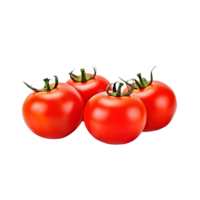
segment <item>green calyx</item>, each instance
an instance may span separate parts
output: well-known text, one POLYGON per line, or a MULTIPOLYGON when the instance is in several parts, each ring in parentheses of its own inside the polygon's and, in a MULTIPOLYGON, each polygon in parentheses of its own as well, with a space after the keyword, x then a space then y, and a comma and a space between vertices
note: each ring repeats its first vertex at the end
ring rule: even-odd
POLYGON ((45 82, 45 85, 43 89, 39 90, 35 88, 34 88, 26 83, 25 81, 24 84, 32 90, 36 92, 51 91, 57 87, 59 82, 58 81, 58 77, 57 76, 53 76, 55 77, 55 82, 54 86, 51 87, 49 83, 50 79, 46 78, 42 80, 45 82))
POLYGON ((110 94, 109 89, 112 84, 112 83, 107 86, 106 91, 108 95, 116 97, 128 96, 129 95, 133 92, 134 88, 132 85, 130 91, 129 89, 127 93, 121 93, 121 89, 124 84, 120 82, 117 90, 116 85, 118 82, 115 82, 113 85, 113 92, 111 93, 110 94))
POLYGON ((138 73, 137 75, 139 79, 139 81, 138 81, 135 79, 130 79, 134 81, 134 83, 132 84, 128 83, 128 81, 124 81, 124 80, 120 78, 122 80, 129 86, 131 87, 132 85, 134 88, 135 89, 141 89, 145 88, 150 85, 153 81, 153 70, 156 66, 151 70, 150 78, 150 82, 147 82, 146 78, 143 78, 141 75, 141 73, 138 73))
POLYGON ((81 76, 80 77, 74 74, 73 75, 73 71, 69 73, 70 77, 73 81, 80 82, 86 82, 92 79, 96 76, 97 71, 95 67, 93 68, 94 70, 94 74, 91 76, 87 76, 85 72, 85 69, 83 68, 80 69, 81 73, 81 76))

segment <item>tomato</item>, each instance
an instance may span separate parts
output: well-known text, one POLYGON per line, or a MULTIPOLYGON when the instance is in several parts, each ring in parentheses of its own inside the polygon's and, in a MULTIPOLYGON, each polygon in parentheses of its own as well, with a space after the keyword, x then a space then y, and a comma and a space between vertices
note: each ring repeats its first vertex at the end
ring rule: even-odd
MULTIPOLYGON (((136 83, 136 85, 134 85, 135 89, 131 95, 139 98, 142 100, 146 107, 147 113, 147 120, 146 125, 144 129, 144 132, 150 131, 154 131, 162 128, 169 124, 173 117, 176 111, 177 106, 177 102, 176 97, 173 91, 170 87, 163 83, 158 81, 153 81, 152 71, 151 73, 151 79, 150 81, 146 81, 146 79, 142 78, 140 73, 138 74, 137 74, 140 80, 140 82, 134 79, 136 83), (141 81, 143 82, 141 85, 141 81)), ((127 92, 127 88, 122 92, 127 92)))
POLYGON ((98 140, 105 143, 112 144, 123 144, 128 143, 132 141, 138 137, 143 130, 145 126, 146 122, 146 109, 142 101, 138 97, 130 95, 133 90, 133 86, 126 94, 121 94, 121 88, 124 83, 120 83, 117 91, 115 87, 116 82, 113 86, 113 93, 109 93, 109 88, 111 84, 107 86, 107 92, 103 92, 92 97, 87 103, 84 110, 84 122, 86 127, 92 136, 98 140))
POLYGON ((82 121, 83 110, 84 108, 84 104, 83 100, 81 96, 74 88, 69 85, 65 83, 58 83, 56 75, 56 81, 55 85, 49 85, 49 79, 44 79, 46 85, 43 90, 38 90, 32 87, 25 83, 28 87, 35 91, 28 96, 25 101, 23 105, 23 117, 28 127, 37 135, 45 138, 54 139, 62 138, 68 135, 74 131, 79 125, 82 121))
POLYGON ((86 74, 84 69, 81 69, 81 75, 79 76, 74 75, 72 72, 69 73, 71 78, 65 83, 67 83, 75 88, 81 95, 84 101, 84 104, 86 104, 89 99, 93 96, 99 93, 106 91, 106 88, 109 83, 110 85, 110 82, 106 79, 103 77, 99 75, 96 75, 96 70, 94 67, 94 75, 90 74, 86 74))

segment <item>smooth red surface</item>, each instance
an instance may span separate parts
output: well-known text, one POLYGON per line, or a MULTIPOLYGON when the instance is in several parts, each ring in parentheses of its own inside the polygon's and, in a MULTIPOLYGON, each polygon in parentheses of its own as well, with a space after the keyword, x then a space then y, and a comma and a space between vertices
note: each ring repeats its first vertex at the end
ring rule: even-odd
MULTIPOLYGON (((92 79, 86 82, 76 82, 70 79, 65 83, 67 83, 74 87, 81 95, 84 101, 84 104, 86 104, 89 99, 93 96, 99 93, 106 91, 106 87, 111 83, 108 80, 103 77, 99 75, 96 75, 95 78, 92 79)), ((93 74, 86 74, 87 76, 91 76, 93 74)), ((110 89, 112 88, 111 86, 110 89)))
POLYGON ((142 101, 138 98, 134 96, 130 96, 118 97, 109 96, 105 91, 91 98, 86 105, 84 111, 84 122, 86 127, 93 137, 105 143, 114 144, 123 144, 128 143, 132 141, 138 137, 143 130, 145 126, 146 122, 146 109, 142 101))
POLYGON ((41 92, 34 92, 29 95, 26 99, 23 105, 23 116, 26 123, 29 128, 36 134, 42 137, 46 138, 55 139, 62 138, 68 135, 74 131, 79 125, 82 121, 83 110, 84 108, 84 104, 83 100, 81 96, 74 88, 69 85, 65 83, 59 83, 57 87, 51 91, 41 92))
MULTIPOLYGON (((146 107, 147 113, 147 122, 144 131, 152 131, 160 129, 166 126, 172 119, 175 113, 177 107, 177 103, 175 95, 171 88, 165 84, 161 82, 157 81, 153 81, 153 83, 145 88, 143 89, 134 89, 134 92, 130 95, 134 96, 133 95, 138 97, 142 100, 146 107)), ((127 87, 126 89, 122 92, 127 92, 127 87)))

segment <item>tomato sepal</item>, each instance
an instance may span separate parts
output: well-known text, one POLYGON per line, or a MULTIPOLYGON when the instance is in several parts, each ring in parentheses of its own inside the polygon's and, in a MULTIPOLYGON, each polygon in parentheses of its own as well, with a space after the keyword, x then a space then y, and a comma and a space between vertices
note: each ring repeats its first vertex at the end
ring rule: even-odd
POLYGON ((116 97, 128 96, 129 95, 133 92, 134 88, 134 87, 132 84, 131 87, 130 85, 131 89, 127 91, 129 92, 123 93, 121 91, 121 89, 124 84, 120 82, 118 88, 119 89, 116 89, 116 85, 118 82, 118 81, 114 83, 115 84, 112 83, 107 86, 106 91, 108 95, 116 97), (109 92, 109 89, 112 84, 113 84, 113 88, 113 92, 111 92, 113 93, 109 92))
POLYGON ((150 82, 148 84, 146 78, 143 78, 141 75, 141 73, 138 73, 137 75, 140 81, 137 80, 133 78, 134 79, 130 79, 132 80, 136 83, 131 84, 121 78, 120 79, 124 81, 127 85, 131 87, 133 84, 134 89, 142 89, 148 87, 151 83, 152 85, 153 79, 153 70, 156 66, 151 70, 150 78, 150 82))
POLYGON ((32 87, 33 86, 28 85, 25 81, 24 83, 27 87, 36 92, 39 92, 50 91, 54 89, 58 86, 59 80, 58 82, 58 77, 57 76, 53 76, 55 77, 55 82, 54 86, 51 87, 49 84, 49 80, 51 79, 46 78, 42 80, 46 83, 45 84, 44 88, 40 90, 32 87))
POLYGON ((76 82, 86 82, 92 79, 96 76, 97 70, 94 66, 93 68, 94 70, 94 74, 91 76, 87 76, 85 72, 85 69, 83 68, 80 69, 81 73, 81 76, 80 77, 74 74, 73 73, 74 70, 69 73, 71 79, 76 82))

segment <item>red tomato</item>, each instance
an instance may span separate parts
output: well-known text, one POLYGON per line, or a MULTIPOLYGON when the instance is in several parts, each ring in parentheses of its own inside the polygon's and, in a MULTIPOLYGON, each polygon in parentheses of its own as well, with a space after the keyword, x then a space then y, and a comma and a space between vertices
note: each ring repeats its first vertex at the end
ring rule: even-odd
POLYGON ((128 143, 132 141, 138 137, 143 130, 145 126, 146 122, 146 109, 143 103, 140 99, 135 96, 128 95, 132 92, 131 90, 126 94, 121 94, 119 91, 123 83, 120 83, 117 93, 114 85, 113 89, 114 93, 109 93, 108 89, 111 84, 107 86, 107 93, 103 92, 92 97, 88 102, 85 107, 84 112, 84 122, 88 130, 93 137, 102 142, 110 144, 123 144, 128 143))
POLYGON ((26 85, 35 91, 28 96, 25 101, 23 105, 23 115, 25 122, 30 129, 36 134, 42 137, 46 138, 55 139, 62 138, 68 135, 74 131, 79 125, 82 121, 82 117, 84 106, 83 100, 81 96, 74 88, 69 85, 65 83, 57 83, 57 86, 55 88, 51 87, 54 84, 48 85, 48 79, 43 79, 47 81, 46 82, 46 87, 44 87, 43 91, 38 90, 32 87, 27 84, 26 85), (45 91, 48 86, 50 91, 45 91))
MULTIPOLYGON (((172 119, 175 113, 177 107, 177 103, 175 95, 171 88, 165 84, 161 82, 157 81, 153 81, 153 78, 151 73, 151 81, 146 81, 146 79, 143 80, 147 86, 145 86, 141 88, 134 89, 133 93, 130 95, 138 97, 142 100, 146 107, 147 113, 147 120, 146 125, 143 131, 145 131, 144 132, 157 130, 162 128, 166 126, 172 119)), ((139 78, 141 78, 141 74, 138 74, 139 78)), ((127 88, 122 92, 127 92, 127 88)), ((141 81, 139 82, 140 86, 141 86, 141 81)))
POLYGON ((72 72, 68 74, 70 74, 71 79, 70 79, 65 83, 67 83, 75 88, 81 95, 84 101, 84 104, 86 104, 89 99, 93 96, 99 93, 106 91, 106 88, 109 83, 110 85, 110 82, 106 79, 103 77, 99 75, 96 75, 96 70, 94 67, 94 75, 90 74, 85 74, 85 70, 83 69, 81 69, 81 73, 83 73, 79 76, 74 75, 72 72))

